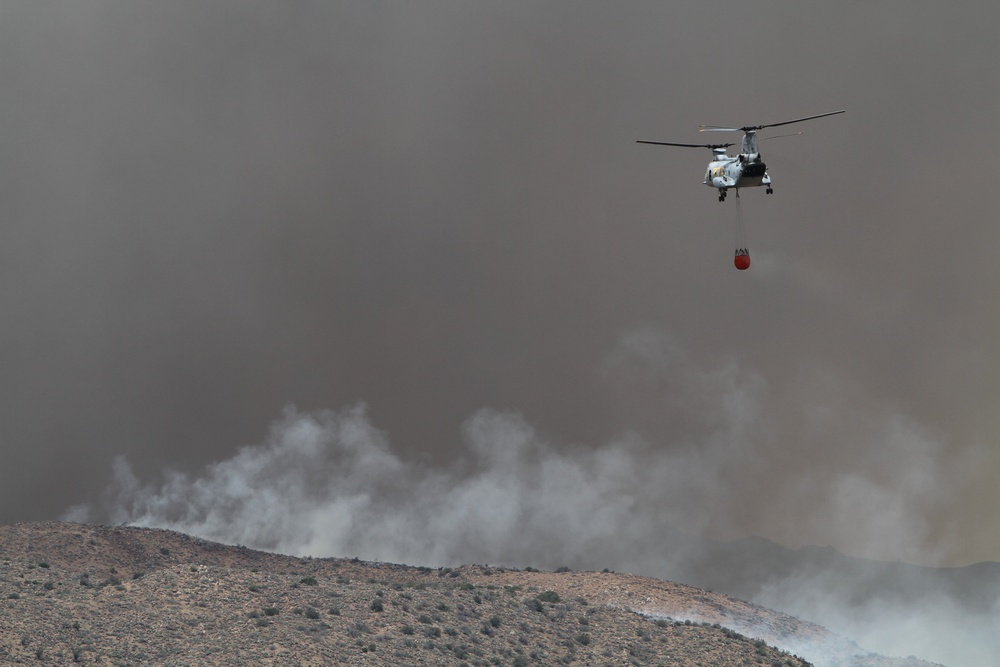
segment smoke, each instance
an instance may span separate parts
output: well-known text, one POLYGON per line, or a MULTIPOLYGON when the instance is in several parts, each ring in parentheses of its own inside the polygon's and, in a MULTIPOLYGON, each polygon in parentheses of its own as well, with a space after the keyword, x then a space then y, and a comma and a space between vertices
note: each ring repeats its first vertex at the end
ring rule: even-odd
MULTIPOLYGON (((464 449, 446 469, 436 469, 395 455, 384 433, 370 423, 364 404, 342 410, 303 413, 288 407, 263 444, 241 449, 234 457, 208 466, 199 476, 170 471, 158 482, 140 483, 125 458, 115 459, 113 481, 102 499, 108 521, 169 528, 225 542, 299 555, 360 555, 367 558, 419 564, 500 563, 519 565, 594 567, 626 556, 647 531, 655 534, 665 529, 683 506, 664 512, 684 491, 683 463, 654 452, 637 437, 625 437, 603 448, 571 455, 555 450, 517 413, 481 409, 462 426, 464 449)), ((66 518, 86 519, 94 508, 76 507, 66 518)))
MULTIPOLYGON (((691 583, 710 569, 731 567, 710 537, 779 533, 782 521, 797 526, 799 540, 851 545, 859 554, 890 559, 918 555, 933 559, 946 552, 947 535, 934 532, 930 516, 947 510, 958 488, 957 477, 970 474, 977 457, 944 457, 944 445, 916 421, 875 405, 832 373, 814 373, 798 387, 797 419, 789 420, 790 402, 753 369, 733 358, 704 366, 668 335, 650 328, 623 334, 598 371, 621 404, 617 407, 636 428, 600 444, 551 442, 516 411, 482 408, 467 416, 451 458, 441 464, 410 455, 372 422, 365 404, 307 413, 288 406, 262 443, 244 448, 196 473, 169 471, 154 480, 139 480, 124 456, 114 460, 112 481, 97 504, 74 506, 63 518, 167 528, 215 540, 296 555, 345 556, 431 566, 484 563, 523 567, 624 570, 691 583), (845 459, 836 445, 846 438, 872 442, 868 448, 852 444, 845 459), (751 494, 764 499, 748 514, 742 501, 751 494), (674 438, 664 442, 643 434, 669 431, 674 438), (794 431, 783 430, 778 422, 799 424, 794 431)), ((959 601, 939 597, 933 607, 920 607, 935 591, 913 578, 918 604, 877 594, 878 581, 793 567, 776 578, 735 583, 755 601, 825 624, 870 648, 893 654, 915 653, 959 664, 997 648, 984 629, 998 618, 996 608, 974 611, 959 601)))
POLYGON ((170 470, 157 481, 140 482, 125 458, 115 459, 112 482, 98 507, 77 506, 66 517, 166 527, 223 541, 294 554, 355 554, 377 559, 429 564, 483 562, 554 567, 652 566, 662 561, 662 542, 676 527, 700 533, 714 511, 725 510, 724 490, 745 466, 747 434, 758 417, 763 381, 730 365, 708 372, 700 371, 672 341, 649 330, 625 335, 604 368, 611 382, 624 382, 633 364, 653 362, 653 372, 639 381, 655 384, 661 376, 692 387, 689 397, 667 390, 677 400, 665 409, 685 418, 689 429, 673 447, 651 442, 637 432, 625 432, 602 446, 550 443, 517 412, 482 408, 467 418, 461 428, 460 445, 446 464, 432 466, 415 457, 404 458, 370 420, 364 403, 344 409, 304 412, 288 407, 262 444, 242 448, 231 458, 208 465, 199 475, 170 470))
POLYGON ((995 597, 996 575, 979 578, 980 587, 993 591, 992 600, 984 609, 973 600, 943 586, 942 577, 952 573, 946 571, 927 571, 913 570, 900 577, 906 588, 892 590, 889 582, 872 574, 876 566, 865 572, 861 567, 849 578, 844 571, 820 571, 806 567, 787 572, 783 578, 768 582, 754 598, 755 602, 802 618, 816 621, 838 634, 851 638, 866 649, 892 656, 914 655, 950 666, 992 664, 1000 650, 1000 635, 996 632, 1000 619, 1000 604, 995 597))

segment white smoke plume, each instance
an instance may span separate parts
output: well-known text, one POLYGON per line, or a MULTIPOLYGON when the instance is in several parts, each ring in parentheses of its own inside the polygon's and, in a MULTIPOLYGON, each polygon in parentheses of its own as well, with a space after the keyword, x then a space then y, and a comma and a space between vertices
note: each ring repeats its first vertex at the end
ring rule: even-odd
MULTIPOLYGON (((641 330, 624 335, 600 372, 618 396, 640 397, 621 406, 626 418, 638 427, 598 447, 550 442, 518 412, 482 408, 467 418, 461 430, 461 444, 447 466, 433 466, 397 452, 385 433, 370 421, 364 403, 340 410, 302 412, 289 406, 261 445, 248 446, 195 474, 168 471, 160 480, 140 481, 124 458, 114 460, 113 479, 99 506, 75 506, 65 517, 172 529, 214 540, 296 555, 343 556, 430 566, 482 563, 522 567, 624 570, 683 581, 691 564, 707 557, 704 536, 732 534, 769 534, 786 522, 798 528, 801 539, 843 538, 867 555, 895 557, 927 552, 933 536, 927 514, 947 508, 957 475, 969 471, 969 460, 942 461, 940 443, 914 420, 865 404, 865 397, 838 388, 835 376, 811 375, 797 390, 801 415, 794 433, 777 428, 794 401, 776 395, 762 376, 730 359, 705 369, 661 332, 641 330), (869 449, 851 446, 852 459, 839 461, 837 443, 849 437, 873 442, 869 449), (662 432, 669 421, 676 435, 672 442, 653 441, 642 432, 662 432), (758 499, 754 517, 744 514, 742 499, 753 493, 758 499), (760 516, 761 496, 770 501, 773 511, 760 516)), ((903 655, 927 648, 927 658, 969 657, 1000 648, 975 630, 997 620, 996 610, 971 617, 954 607, 953 624, 934 623, 935 632, 952 627, 951 639, 926 647, 920 621, 941 620, 937 614, 916 615, 896 602, 868 599, 861 608, 850 596, 862 582, 820 580, 791 571, 781 581, 760 581, 754 600, 831 626, 877 650, 903 655)))
MULTIPOLYGON (((113 481, 104 498, 108 521, 169 528, 225 542, 299 555, 358 555, 373 559, 419 564, 500 563, 515 565, 594 567, 632 559, 636 541, 662 532, 686 510, 683 496, 693 494, 700 482, 668 453, 656 453, 637 437, 626 437, 604 448, 567 455, 548 444, 516 413, 482 410, 470 417, 462 429, 466 450, 447 470, 435 470, 395 455, 384 434, 369 422, 364 404, 343 410, 301 413, 289 407, 262 445, 243 448, 233 458, 213 464, 197 477, 173 472, 157 483, 141 483, 123 458, 115 460, 113 481)), ((67 518, 86 518, 85 508, 76 508, 67 518)), ((654 552, 646 564, 658 561, 654 552)))
POLYGON ((80 506, 67 513, 68 518, 98 518, 147 526, 167 527, 213 539, 294 554, 346 554, 411 563, 489 562, 516 565, 596 567, 661 563, 660 549, 636 548, 640 544, 658 544, 672 527, 700 530, 716 504, 724 511, 727 481, 740 473, 749 454, 745 442, 758 414, 762 381, 731 366, 703 373, 664 337, 645 330, 625 336, 604 370, 619 381, 637 367, 653 364, 653 375, 673 376, 672 383, 694 384, 693 394, 667 409, 686 421, 691 430, 674 447, 659 446, 630 431, 599 447, 556 445, 543 438, 518 412, 483 409, 470 416, 461 428, 462 445, 449 466, 434 468, 396 453, 385 434, 369 421, 365 405, 305 414, 288 407, 262 444, 242 448, 234 457, 213 464, 197 475, 168 471, 160 481, 142 482, 135 477, 126 459, 114 462, 114 480, 104 495, 102 509, 80 506))

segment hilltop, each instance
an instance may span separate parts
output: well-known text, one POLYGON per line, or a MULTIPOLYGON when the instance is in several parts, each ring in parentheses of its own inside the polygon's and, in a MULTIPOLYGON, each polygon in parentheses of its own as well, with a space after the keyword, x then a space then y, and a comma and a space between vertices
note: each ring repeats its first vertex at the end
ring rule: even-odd
POLYGON ((861 667, 931 667, 930 662, 873 655, 817 625, 720 594, 660 580, 611 572, 537 572, 476 565, 436 569, 336 558, 299 558, 215 543, 171 531, 51 522, 0 526, 0 658, 5 664, 186 665, 506 665, 616 665, 805 667, 811 663, 773 645, 804 655, 816 664, 861 667))

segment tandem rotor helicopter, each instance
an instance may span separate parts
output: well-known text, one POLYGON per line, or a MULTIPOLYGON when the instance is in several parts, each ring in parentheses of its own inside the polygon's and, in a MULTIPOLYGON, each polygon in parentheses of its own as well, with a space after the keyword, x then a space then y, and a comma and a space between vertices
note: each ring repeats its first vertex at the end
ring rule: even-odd
POLYGON ((726 149, 735 143, 713 144, 692 144, 638 140, 637 143, 682 147, 712 149, 714 159, 709 163, 703 184, 719 189, 719 202, 725 201, 727 190, 731 188, 766 186, 766 194, 772 194, 771 181, 766 165, 762 160, 758 145, 757 131, 766 128, 782 126, 828 116, 845 113, 846 109, 797 119, 775 123, 736 128, 705 125, 700 126, 699 132, 720 131, 744 131, 740 153, 736 156, 729 156, 726 149))
MULTIPOLYGON (((718 200, 724 203, 729 188, 735 188, 739 202, 739 188, 764 186, 766 194, 773 194, 772 182, 759 149, 757 132, 762 129, 783 126, 843 113, 847 110, 840 110, 776 123, 741 127, 737 128, 706 125, 700 127, 699 132, 743 132, 740 153, 735 156, 728 155, 727 148, 736 144, 731 142, 720 144, 694 144, 638 140, 637 143, 692 148, 707 148, 712 151, 713 157, 707 168, 703 183, 718 190, 718 200)), ((750 266, 749 253, 745 247, 740 248, 742 237, 742 219, 738 216, 737 231, 737 247, 735 263, 737 269, 744 270, 750 266)), ((792 135, 778 135, 778 137, 764 137, 769 139, 792 135)))

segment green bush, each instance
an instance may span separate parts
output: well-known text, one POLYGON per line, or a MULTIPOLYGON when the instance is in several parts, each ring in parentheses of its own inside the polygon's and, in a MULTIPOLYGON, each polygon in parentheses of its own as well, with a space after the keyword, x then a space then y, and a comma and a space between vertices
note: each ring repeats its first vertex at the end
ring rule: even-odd
POLYGON ((537 599, 543 602, 555 603, 559 602, 560 598, 558 594, 553 591, 544 591, 536 596, 537 599))

